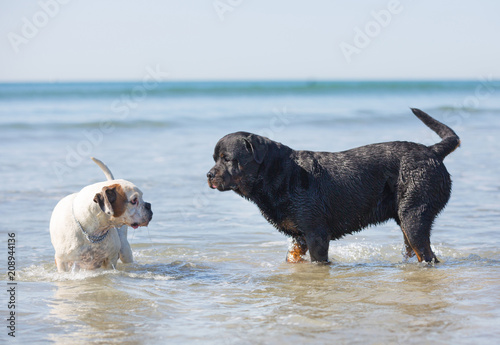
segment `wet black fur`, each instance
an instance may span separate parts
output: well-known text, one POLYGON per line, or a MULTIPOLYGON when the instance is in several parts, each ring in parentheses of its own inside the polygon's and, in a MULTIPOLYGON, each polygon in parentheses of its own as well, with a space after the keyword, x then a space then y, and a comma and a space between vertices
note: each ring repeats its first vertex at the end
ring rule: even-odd
POLYGON ((451 191, 451 180, 442 160, 459 145, 459 139, 453 130, 418 109, 412 109, 413 113, 444 140, 429 147, 420 144, 401 141, 373 144, 337 153, 302 151, 296 151, 282 144, 257 135, 245 132, 232 133, 222 138, 217 144, 214 151, 215 165, 207 175, 210 187, 221 191, 232 190, 256 204, 266 219, 284 234, 291 236, 299 243, 307 245, 312 261, 327 262, 329 241, 360 230, 368 226, 394 219, 402 228, 408 256, 416 253, 419 261, 438 261, 430 247, 430 234, 433 221, 449 200, 451 191))

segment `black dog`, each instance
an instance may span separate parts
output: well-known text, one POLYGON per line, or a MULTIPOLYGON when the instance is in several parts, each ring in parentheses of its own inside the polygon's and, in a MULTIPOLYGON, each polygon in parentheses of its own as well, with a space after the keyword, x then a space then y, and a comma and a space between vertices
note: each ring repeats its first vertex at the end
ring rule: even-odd
POLYGON ((216 145, 213 157, 216 163, 207 175, 209 187, 221 191, 232 190, 255 203, 260 209, 264 217, 279 230, 294 239, 294 247, 288 252, 287 261, 298 262, 308 249, 312 261, 327 262, 329 241, 360 230, 371 224, 378 224, 393 218, 402 229, 408 257, 416 254, 419 262, 439 262, 430 247, 430 234, 433 221, 449 200, 451 189, 451 180, 442 160, 460 145, 460 140, 453 130, 418 109, 411 109, 416 116, 444 140, 429 147, 417 143, 397 141, 369 145, 337 153, 302 151, 295 151, 282 144, 261 136, 245 132, 239 132, 226 135, 216 145))

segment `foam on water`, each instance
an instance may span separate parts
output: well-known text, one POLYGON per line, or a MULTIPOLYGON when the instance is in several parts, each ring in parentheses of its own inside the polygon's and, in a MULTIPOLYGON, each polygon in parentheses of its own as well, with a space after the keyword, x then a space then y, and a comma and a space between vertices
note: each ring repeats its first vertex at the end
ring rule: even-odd
MULTIPOLYGON (((131 264, 118 263, 116 269, 76 270, 65 272, 58 272, 53 262, 44 262, 40 264, 34 264, 21 269, 17 273, 17 280, 31 282, 58 282, 113 278, 119 279, 126 278, 164 281, 184 279, 191 277, 210 275, 217 265, 223 265, 229 261, 233 260, 240 264, 249 264, 247 255, 236 251, 231 253, 207 250, 205 253, 192 251, 187 248, 181 249, 171 249, 162 245, 161 247, 155 246, 134 251, 135 262, 131 264), (188 261, 174 259, 179 257, 190 260, 188 261), (231 260, 226 259, 230 256, 231 260)), ((402 244, 378 244, 363 242, 351 242, 333 241, 329 251, 329 257, 333 271, 339 267, 354 267, 362 265, 368 265, 372 267, 396 267, 403 265, 428 267, 425 263, 419 264, 415 258, 404 258, 402 244)), ((500 250, 483 252, 481 256, 461 250, 457 250, 442 244, 437 244, 432 246, 440 261, 435 267, 443 268, 447 266, 487 264, 499 264, 500 250)), ((275 260, 287 249, 285 240, 262 243, 256 247, 264 248, 266 252, 259 258, 252 254, 253 265, 263 268, 274 269, 281 268, 285 260, 275 260), (270 256, 275 256, 271 262, 265 260, 270 256)), ((311 265, 309 255, 305 255, 306 262, 297 265, 311 265)), ((243 248, 251 245, 242 245, 243 248)))
POLYGON ((118 263, 118 268, 106 270, 105 269, 87 270, 74 270, 66 272, 58 272, 54 264, 47 263, 36 265, 32 265, 22 269, 17 272, 17 280, 21 282, 25 281, 28 282, 53 282, 76 281, 90 280, 98 278, 127 278, 153 280, 164 280, 181 279, 198 274, 203 274, 211 269, 202 265, 189 262, 180 262, 179 261, 166 264, 142 264, 136 263, 124 265, 118 263))

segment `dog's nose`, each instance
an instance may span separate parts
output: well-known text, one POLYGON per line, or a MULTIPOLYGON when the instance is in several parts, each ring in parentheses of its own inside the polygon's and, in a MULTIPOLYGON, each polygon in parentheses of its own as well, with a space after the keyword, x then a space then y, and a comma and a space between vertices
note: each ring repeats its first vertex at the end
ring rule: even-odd
POLYGON ((151 208, 151 204, 147 202, 145 202, 144 206, 146 210, 149 210, 150 212, 151 208))
POLYGON ((214 178, 215 176, 213 172, 211 171, 210 170, 207 174, 207 178, 214 178))

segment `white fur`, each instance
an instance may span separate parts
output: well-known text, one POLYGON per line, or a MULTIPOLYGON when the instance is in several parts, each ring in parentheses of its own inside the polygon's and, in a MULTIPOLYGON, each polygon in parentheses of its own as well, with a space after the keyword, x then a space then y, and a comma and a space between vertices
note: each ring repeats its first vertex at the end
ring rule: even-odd
POLYGON ((50 222, 50 230, 51 240, 55 250, 55 258, 58 271, 67 271, 73 269, 115 268, 119 257, 123 263, 133 262, 133 255, 127 239, 127 227, 132 225, 147 226, 152 216, 152 212, 146 208, 145 203, 142 198, 142 193, 134 184, 125 180, 119 179, 97 183, 84 187, 80 192, 69 195, 59 201, 53 211, 50 222), (103 187, 120 184, 127 198, 126 208, 124 213, 118 217, 106 214, 94 200, 95 195, 102 192, 103 187), (93 236, 98 236, 110 231, 100 243, 91 243, 83 232, 75 219, 75 217, 87 233, 93 236), (132 205, 129 201, 137 196, 137 205, 132 205))

